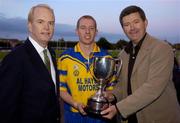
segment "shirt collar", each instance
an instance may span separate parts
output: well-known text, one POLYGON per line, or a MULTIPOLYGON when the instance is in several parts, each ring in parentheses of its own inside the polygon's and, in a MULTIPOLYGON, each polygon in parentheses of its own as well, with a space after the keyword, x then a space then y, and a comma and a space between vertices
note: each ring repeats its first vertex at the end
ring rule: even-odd
MULTIPOLYGON (((126 53, 130 53, 130 52, 133 47, 134 46, 132 41, 130 41, 125 48, 126 53)), ((139 50, 145 38, 147 33, 145 33, 145 34, 142 38, 136 46, 135 44, 135 49, 139 50)))
MULTIPOLYGON (((81 47, 80 49, 80 44, 78 43, 79 44, 75 45, 74 51, 77 52, 82 52, 81 47)), ((93 51, 91 52, 100 52, 100 48, 98 47, 96 43, 94 43, 93 51)))
POLYGON ((44 49, 48 49, 46 48, 48 47, 44 48, 37 43, 31 36, 28 37, 30 41, 40 55, 41 51, 42 53, 44 49))

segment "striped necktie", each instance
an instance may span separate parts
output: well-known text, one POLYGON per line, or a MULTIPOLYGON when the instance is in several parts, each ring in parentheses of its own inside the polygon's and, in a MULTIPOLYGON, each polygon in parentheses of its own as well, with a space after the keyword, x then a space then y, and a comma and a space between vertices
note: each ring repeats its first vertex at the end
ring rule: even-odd
POLYGON ((45 49, 43 50, 44 56, 44 62, 46 66, 46 67, 51 75, 51 71, 50 60, 47 54, 47 49, 45 49))

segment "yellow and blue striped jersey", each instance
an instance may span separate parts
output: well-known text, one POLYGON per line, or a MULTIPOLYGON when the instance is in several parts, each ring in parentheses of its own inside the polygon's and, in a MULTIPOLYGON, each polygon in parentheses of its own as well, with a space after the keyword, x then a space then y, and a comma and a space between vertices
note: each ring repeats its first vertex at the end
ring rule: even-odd
MULTIPOLYGON (((90 72, 89 68, 92 69, 91 65, 92 61, 92 57, 89 59, 84 57, 84 56, 80 48, 79 43, 73 48, 71 48, 63 52, 59 58, 58 59, 59 81, 60 79, 60 91, 68 91, 75 101, 83 103, 85 106, 87 103, 88 98, 96 92, 98 88, 97 85, 94 80, 91 73, 90 72)), ((95 44, 93 50, 93 56, 109 56, 106 50, 101 49, 95 44)), ((68 106, 69 110, 73 112, 77 112, 78 111, 73 108, 74 107, 68 106)), ((66 108, 67 110, 67 105, 66 108)))

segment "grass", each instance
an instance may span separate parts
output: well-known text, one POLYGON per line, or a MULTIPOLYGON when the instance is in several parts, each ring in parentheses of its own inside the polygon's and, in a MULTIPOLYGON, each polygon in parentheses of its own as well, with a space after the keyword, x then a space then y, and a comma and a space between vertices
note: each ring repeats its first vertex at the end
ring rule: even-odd
POLYGON ((180 50, 177 50, 175 54, 177 62, 178 62, 178 63, 180 67, 180 50))
POLYGON ((177 50, 175 55, 176 55, 177 58, 180 58, 180 50, 177 50))
POLYGON ((0 61, 10 52, 8 51, 0 51, 0 61))
POLYGON ((120 52, 120 50, 108 50, 108 53, 113 57, 117 57, 120 52))
POLYGON ((64 50, 59 50, 55 49, 56 56, 59 57, 60 55, 63 51, 64 50))

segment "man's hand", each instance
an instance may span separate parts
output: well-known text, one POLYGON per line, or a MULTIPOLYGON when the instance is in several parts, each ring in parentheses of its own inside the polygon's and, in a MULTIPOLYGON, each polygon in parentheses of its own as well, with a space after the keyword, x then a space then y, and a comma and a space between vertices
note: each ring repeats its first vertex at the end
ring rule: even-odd
POLYGON ((112 105, 117 103, 117 101, 115 97, 112 93, 111 91, 107 91, 103 92, 104 97, 107 99, 111 106, 112 105))
POLYGON ((85 105, 81 104, 83 103, 77 103, 76 101, 73 105, 73 107, 79 111, 82 115, 86 115, 88 114, 84 111, 85 105))
POLYGON ((108 106, 110 107, 106 109, 101 112, 102 117, 109 119, 111 119, 117 114, 117 110, 115 106, 116 105, 110 105, 112 106, 108 106))

